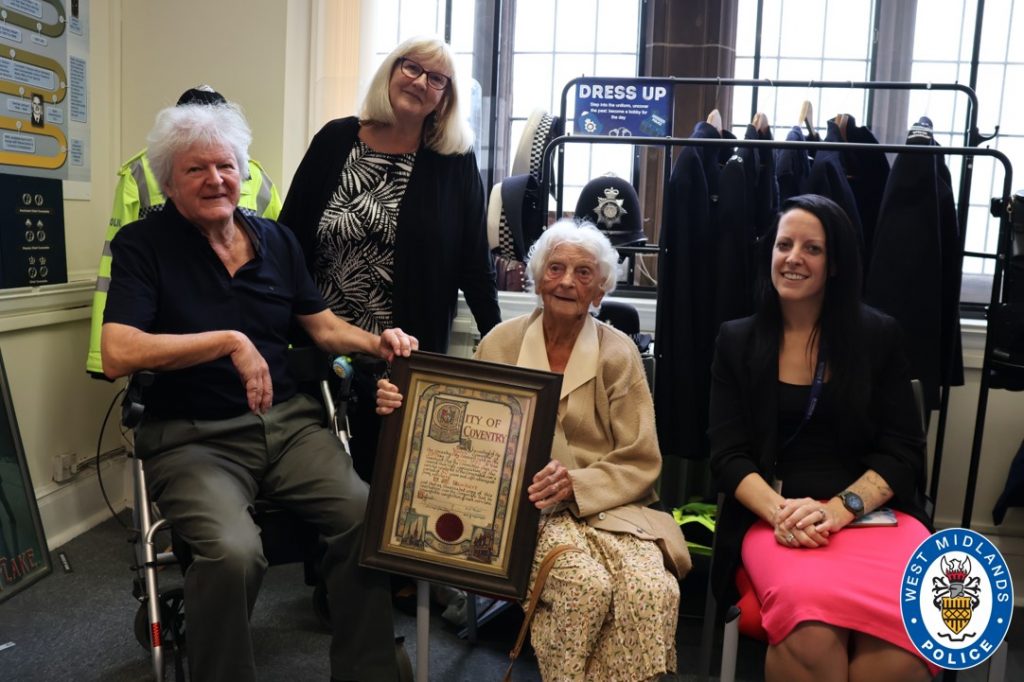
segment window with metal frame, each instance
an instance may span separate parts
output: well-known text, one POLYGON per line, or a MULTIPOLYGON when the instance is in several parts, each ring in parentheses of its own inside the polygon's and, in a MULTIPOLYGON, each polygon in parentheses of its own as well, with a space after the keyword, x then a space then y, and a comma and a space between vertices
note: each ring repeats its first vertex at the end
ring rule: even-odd
MULTIPOLYGON (((1024 159, 1024 118, 1012 115, 1024 106, 1024 92, 1014 84, 1024 73, 1024 44, 1010 36, 1024 34, 1024 0, 932 0, 916 3, 916 14, 905 24, 893 25, 880 22, 878 16, 885 8, 878 0, 825 0, 817 4, 790 0, 739 0, 736 77, 802 80, 872 80, 881 62, 907 62, 909 72, 901 80, 972 84, 980 100, 978 126, 982 134, 1000 133, 988 144, 1000 150, 1012 160, 1024 159), (893 45, 892 54, 879 54, 878 45, 893 45), (889 40, 879 40, 879 34, 890 31, 889 40)), ((989 215, 990 198, 1002 192, 1002 169, 992 159, 979 157, 974 162, 968 213, 963 269, 962 310, 975 311, 989 300, 999 220, 989 215)), ((811 99, 819 126, 828 117, 839 112, 854 114, 870 123, 873 113, 869 95, 842 91, 799 92, 761 88, 757 92, 737 90, 734 96, 736 125, 742 132, 747 112, 765 111, 776 128, 777 139, 795 122, 802 99, 811 99)), ((936 141, 945 146, 963 146, 967 98, 930 91, 909 92, 907 125, 926 115, 934 122, 936 141)), ((962 165, 950 162, 953 186, 958 189, 962 165)), ((895 129, 884 142, 903 143, 895 129)))
MULTIPOLYGON (((471 96, 467 96, 467 110, 478 136, 477 156, 482 169, 490 168, 496 156, 503 167, 494 169, 493 182, 508 174, 527 120, 535 108, 557 115, 564 84, 578 76, 633 76, 637 75, 641 0, 514 0, 508 4, 485 0, 438 0, 424 2, 409 0, 387 0, 373 3, 372 63, 362 69, 365 84, 381 59, 400 41, 423 32, 447 36, 456 54, 459 80, 468 94, 476 73, 478 81, 489 81, 480 70, 489 67, 502 44, 509 46, 508 59, 498 59, 497 83, 508 83, 507 91, 488 92, 477 85, 477 106, 473 109, 471 96), (499 3, 507 6, 498 21, 493 17, 499 3), (493 132, 490 126, 492 116, 496 118, 493 132), (492 133, 497 145, 489 145, 492 133)), ((608 172, 630 179, 632 170, 632 150, 624 146, 603 145, 587 149, 579 148, 565 161, 565 206, 574 207, 580 191, 589 179, 608 172)))

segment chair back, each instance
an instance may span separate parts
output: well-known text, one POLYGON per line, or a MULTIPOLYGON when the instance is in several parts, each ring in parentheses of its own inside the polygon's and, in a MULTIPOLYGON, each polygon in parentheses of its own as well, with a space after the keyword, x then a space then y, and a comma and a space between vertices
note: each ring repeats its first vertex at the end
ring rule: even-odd
MULTIPOLYGON (((920 379, 911 379, 911 386, 918 412, 923 434, 927 437, 929 412, 925 404, 923 385, 920 379)), ((929 519, 934 519, 935 503, 926 493, 930 462, 926 459, 918 484, 919 502, 925 511, 929 519)))

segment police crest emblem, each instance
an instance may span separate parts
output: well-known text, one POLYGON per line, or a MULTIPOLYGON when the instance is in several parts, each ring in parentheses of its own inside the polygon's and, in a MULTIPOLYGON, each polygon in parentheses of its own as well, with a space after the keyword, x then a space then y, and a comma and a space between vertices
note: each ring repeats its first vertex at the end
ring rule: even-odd
POLYGON ((598 197, 598 204, 592 209, 597 218, 597 225, 610 229, 622 222, 622 218, 627 212, 624 206, 624 199, 619 198, 620 191, 614 187, 609 187, 603 190, 605 197, 598 197))
POLYGON ((1013 608, 1013 587, 1007 566, 1000 552, 982 535, 969 529, 953 528, 938 532, 921 543, 910 559, 904 572, 900 597, 903 622, 912 643, 922 655, 938 666, 956 670, 969 668, 984 662, 999 648, 1008 630, 1013 608))
POLYGON ((980 602, 980 578, 976 576, 970 577, 971 563, 969 555, 964 555, 958 560, 952 553, 950 558, 941 556, 940 565, 943 575, 933 578, 934 606, 940 609, 942 621, 953 634, 937 633, 941 637, 945 637, 953 641, 962 641, 968 636, 973 636, 974 633, 965 633, 961 636, 972 617, 974 609, 980 602))

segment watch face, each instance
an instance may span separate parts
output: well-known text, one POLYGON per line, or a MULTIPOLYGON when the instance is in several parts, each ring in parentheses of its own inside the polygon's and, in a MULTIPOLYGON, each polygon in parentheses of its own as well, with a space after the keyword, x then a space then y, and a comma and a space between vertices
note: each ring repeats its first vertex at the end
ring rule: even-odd
POLYGON ((863 501, 858 494, 851 492, 845 492, 842 496, 842 500, 847 509, 856 514, 859 514, 863 512, 864 508, 863 501))

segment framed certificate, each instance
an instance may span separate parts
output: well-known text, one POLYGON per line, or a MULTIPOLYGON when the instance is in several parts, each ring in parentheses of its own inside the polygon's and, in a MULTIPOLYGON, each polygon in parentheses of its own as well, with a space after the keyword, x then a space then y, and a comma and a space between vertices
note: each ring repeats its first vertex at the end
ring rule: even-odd
POLYGON ((549 461, 562 377, 558 374, 416 351, 408 358, 395 358, 391 378, 404 396, 403 406, 383 420, 369 502, 361 563, 366 566, 509 598, 525 598, 536 541, 539 511, 528 499, 527 490, 534 474, 549 461))

